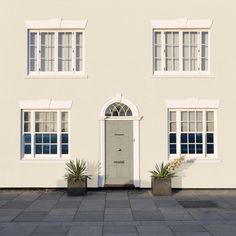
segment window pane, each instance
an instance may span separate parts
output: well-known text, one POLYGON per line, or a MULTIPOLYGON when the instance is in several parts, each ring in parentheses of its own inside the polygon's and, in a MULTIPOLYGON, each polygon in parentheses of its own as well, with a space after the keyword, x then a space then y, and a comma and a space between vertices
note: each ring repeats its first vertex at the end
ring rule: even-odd
POLYGON ((191 112, 193 111, 189 112, 189 120, 190 122, 193 121, 191 122, 195 121, 195 112, 191 112))
POLYGON ((68 122, 68 112, 62 112, 61 115, 61 120, 67 122, 68 122))
POLYGON ((29 67, 29 71, 36 71, 37 69, 37 33, 35 32, 30 32, 29 35, 29 40, 28 51, 29 63, 28 61, 29 67))
POLYGON ((36 139, 35 137, 36 143, 42 143, 42 134, 36 134, 36 139))
POLYGON ((187 145, 183 144, 185 145, 181 144, 181 154, 187 154, 188 152, 188 150, 187 145))
POLYGON ((197 144, 196 146, 197 150, 197 154, 202 154, 203 152, 203 145, 201 144, 197 144))
POLYGON ((202 143, 202 134, 201 133, 197 133, 196 136, 196 143, 202 143))
POLYGON ((24 154, 31 154, 31 145, 28 145, 28 144, 24 146, 24 154))
POLYGON ((36 145, 36 154, 42 154, 42 145, 36 145))
POLYGON ((76 34, 76 71, 82 71, 82 67, 83 53, 82 48, 83 50, 82 45, 82 33, 78 32, 76 34))
POLYGON ((62 143, 68 143, 68 134, 62 134, 62 143))
POLYGON ((212 122, 207 122, 207 132, 213 132, 214 130, 214 123, 212 122))
POLYGON ((62 145, 62 154, 68 154, 68 145, 62 145))
POLYGON ((43 145, 43 154, 49 154, 50 152, 49 147, 51 146, 47 145, 43 145))
POLYGON ((185 133, 181 134, 181 143, 187 143, 187 135, 188 134, 185 133))
POLYGON ((57 134, 51 134, 51 143, 57 143, 57 134))
POLYGON ((194 122, 190 122, 189 125, 189 131, 191 132, 195 132, 195 123, 194 122))
POLYGON ((174 144, 170 144, 170 151, 169 149, 170 154, 176 154, 176 145, 174 144))
POLYGON ((210 133, 208 133, 207 136, 207 143, 214 143, 214 134, 210 133))
POLYGON ((170 134, 169 138, 169 142, 172 143, 176 143, 176 134, 170 134))
POLYGON ((189 143, 195 143, 195 134, 191 133, 189 135, 188 133, 189 139, 189 143))
POLYGON ((27 124, 25 121, 24 126, 24 132, 30 132, 31 130, 31 123, 27 122, 27 124))
POLYGON ((43 134, 43 143, 50 143, 49 138, 49 134, 43 134))
POLYGON ((196 113, 196 117, 197 121, 202 121, 202 111, 197 111, 196 113))
POLYGON ((183 132, 187 132, 188 130, 188 123, 186 122, 181 122, 181 131, 183 132))
POLYGON ((51 154, 57 154, 57 145, 51 145, 51 154))
POLYGON ((24 143, 31 143, 31 134, 25 134, 24 137, 24 143))
POLYGON ((206 113, 206 117, 207 121, 214 121, 214 112, 212 111, 207 111, 206 113))
POLYGON ((189 154, 194 154, 195 152, 195 144, 189 144, 189 154))
POLYGON ((214 145, 212 144, 207 144, 207 154, 213 154, 214 152, 214 145))
POLYGON ((176 123, 175 122, 171 122, 170 125, 170 132, 176 132, 176 123))
POLYGON ((203 123, 198 122, 196 125, 197 127, 196 126, 197 130, 195 131, 200 132, 203 130, 203 123))
POLYGON ((187 121, 187 112, 181 112, 181 121, 187 121))

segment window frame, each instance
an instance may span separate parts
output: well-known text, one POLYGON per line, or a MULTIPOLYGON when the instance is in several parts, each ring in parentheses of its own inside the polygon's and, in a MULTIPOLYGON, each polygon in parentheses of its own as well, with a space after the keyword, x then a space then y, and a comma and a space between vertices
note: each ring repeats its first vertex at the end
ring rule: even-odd
POLYGON ((203 75, 210 75, 211 71, 210 64, 211 66, 211 42, 211 31, 210 29, 200 28, 184 28, 178 29, 172 28, 168 28, 162 29, 164 28, 157 29, 159 28, 153 28, 152 33, 152 72, 154 76, 173 76, 180 75, 184 76, 199 75, 205 76, 203 75), (197 32, 198 34, 198 68, 200 69, 193 71, 184 71, 183 68, 183 33, 186 32, 197 32), (165 53, 165 40, 164 33, 166 33, 167 32, 178 32, 179 34, 179 66, 179 70, 171 71, 169 71, 165 70, 165 62, 166 58, 165 53), (203 31, 208 33, 208 70, 202 71, 201 67, 202 67, 201 59, 202 59, 201 49, 202 43, 201 44, 202 35, 203 31), (155 33, 160 31, 161 35, 161 70, 159 71, 155 70, 155 33))
MULTIPOLYGON (((218 110, 215 108, 168 108, 167 111, 167 127, 168 133, 167 137, 168 149, 167 147, 168 154, 168 158, 171 159, 177 158, 182 155, 183 157, 184 155, 187 160, 195 159, 200 160, 214 160, 218 159, 218 146, 217 142, 218 138, 218 122, 217 124, 218 110), (183 111, 202 111, 203 118, 202 122, 203 124, 202 137, 203 153, 201 154, 181 154, 181 143, 180 136, 182 132, 181 131, 181 112, 183 111), (214 113, 214 153, 212 154, 207 154, 206 151, 206 144, 207 146, 206 137, 207 132, 206 129, 206 112, 209 111, 213 111, 214 113), (176 112, 176 154, 170 154, 170 142, 169 138, 170 130, 170 112, 174 112, 172 111, 176 112)), ((193 133, 197 133, 196 131, 193 133)), ((185 132, 188 133, 190 132, 185 132)))
POLYGON ((70 137, 71 133, 70 118, 71 114, 70 110, 66 109, 21 109, 21 160, 53 160, 68 159, 70 158, 71 148, 71 139, 70 137), (37 132, 35 130, 35 113, 37 112, 57 112, 57 133, 56 131, 57 137, 57 154, 36 154, 35 148, 36 144, 35 140, 35 136, 37 132), (31 154, 25 154, 24 151, 24 112, 30 112, 31 120, 30 119, 31 124, 30 128, 31 130, 30 135, 31 133, 31 154), (61 135, 66 132, 61 132, 61 116, 62 112, 67 112, 68 114, 68 147, 68 154, 62 154, 62 148, 61 135))
POLYGON ((30 29, 31 28, 27 29, 27 39, 28 37, 27 44, 27 75, 30 77, 40 76, 41 77, 46 76, 44 77, 57 76, 84 76, 85 74, 85 30, 79 29, 54 29, 30 29), (61 32, 71 32, 72 34, 72 71, 58 71, 58 34, 61 32), (55 42, 54 49, 54 71, 42 71, 40 70, 41 64, 41 38, 40 34, 42 33, 54 33, 55 35, 54 44, 55 42), (35 71, 30 71, 30 55, 29 44, 30 40, 29 40, 31 31, 32 33, 37 33, 37 57, 36 55, 37 60, 36 67, 37 67, 35 71), (82 70, 78 71, 76 71, 76 33, 80 33, 83 35, 81 36, 82 42, 82 63, 81 61, 82 70))

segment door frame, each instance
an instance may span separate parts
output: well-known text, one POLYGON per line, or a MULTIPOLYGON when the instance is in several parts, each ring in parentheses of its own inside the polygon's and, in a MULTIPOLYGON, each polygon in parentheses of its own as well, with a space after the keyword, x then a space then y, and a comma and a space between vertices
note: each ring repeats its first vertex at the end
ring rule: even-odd
POLYGON ((100 117, 99 121, 100 125, 100 161, 99 165, 98 182, 98 187, 104 187, 105 183, 105 174, 106 176, 105 169, 106 154, 105 145, 105 121, 108 120, 132 120, 133 122, 133 140, 134 138, 133 147, 133 185, 136 187, 140 187, 140 121, 142 118, 139 114, 139 112, 136 106, 130 101, 124 98, 123 97, 121 93, 119 93, 116 97, 106 102, 103 106, 100 113, 100 117), (108 106, 115 102, 119 102, 124 104, 128 106, 131 110, 133 116, 121 117, 107 117, 105 116, 105 112, 108 106))

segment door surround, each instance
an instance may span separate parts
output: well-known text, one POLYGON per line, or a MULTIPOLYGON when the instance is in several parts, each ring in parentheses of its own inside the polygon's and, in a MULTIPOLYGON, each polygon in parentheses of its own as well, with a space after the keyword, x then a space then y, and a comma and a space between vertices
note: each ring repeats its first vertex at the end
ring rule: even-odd
POLYGON ((136 187, 140 187, 140 159, 139 161, 140 151, 139 149, 140 145, 140 121, 142 118, 139 114, 139 112, 136 106, 130 101, 124 98, 123 97, 121 93, 118 93, 115 98, 111 99, 104 104, 101 109, 99 122, 100 124, 100 158, 98 178, 98 187, 104 187, 105 183, 105 160, 106 156, 105 145, 105 121, 108 120, 132 120, 133 122, 133 136, 134 140, 133 145, 133 185, 136 187), (131 110, 132 112, 132 116, 125 116, 109 117, 105 116, 105 112, 108 107, 115 102, 119 102, 124 104, 128 106, 131 110))

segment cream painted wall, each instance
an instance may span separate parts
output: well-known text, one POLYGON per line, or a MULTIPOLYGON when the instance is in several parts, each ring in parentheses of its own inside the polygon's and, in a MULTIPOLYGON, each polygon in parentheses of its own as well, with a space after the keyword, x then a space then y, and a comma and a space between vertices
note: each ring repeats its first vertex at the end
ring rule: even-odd
POLYGON ((88 183, 90 187, 97 187, 97 176, 93 169, 100 159, 99 120, 100 109, 106 101, 115 97, 116 93, 122 92, 124 96, 135 104, 144 118, 140 123, 140 165, 141 187, 150 187, 150 179, 149 170, 153 169, 155 162, 167 161, 167 109, 165 103, 165 99, 179 99, 193 97, 201 99, 220 99, 220 105, 218 115, 218 163, 194 163, 186 168, 182 177, 176 178, 173 182, 173 187, 192 188, 236 188, 235 177, 236 158, 234 149, 236 128, 235 123, 236 112, 235 105, 236 100, 235 89, 235 56, 236 48, 235 43, 236 33, 234 23, 236 19, 235 15, 236 3, 232 0, 227 1, 183 0, 176 1, 166 0, 69 0, 34 1, 30 0, 0 0, 0 19, 2 31, 0 41, 0 63, 1 67, 0 86, 1 122, 0 143, 0 187, 66 187, 64 179, 65 165, 64 161, 20 161, 20 110, 18 106, 18 100, 57 99, 74 100, 71 112, 71 157, 86 158, 90 163, 90 172, 94 173, 93 180, 88 183), (25 20, 38 20, 51 18, 78 19, 87 19, 85 55, 87 79, 26 79, 27 56, 25 20), (150 20, 155 19, 175 19, 178 18, 201 19, 214 19, 211 34, 211 78, 152 78, 152 32, 150 20))

